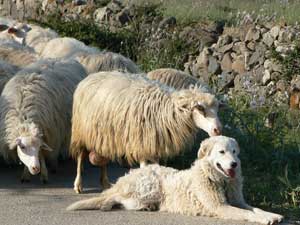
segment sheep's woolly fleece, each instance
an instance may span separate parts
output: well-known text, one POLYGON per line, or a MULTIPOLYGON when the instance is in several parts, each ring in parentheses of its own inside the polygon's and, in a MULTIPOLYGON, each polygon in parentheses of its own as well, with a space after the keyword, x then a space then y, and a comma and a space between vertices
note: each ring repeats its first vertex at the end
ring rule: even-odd
POLYGON ((182 71, 174 69, 168 68, 164 68, 160 69, 154 70, 148 73, 147 72, 147 77, 152 80, 156 80, 167 85, 179 90, 180 89, 187 89, 191 87, 191 86, 195 86, 197 88, 202 92, 207 93, 212 93, 208 85, 202 82, 188 74, 182 71))
POLYGON ((101 52, 98 49, 91 47, 86 46, 84 43, 73 38, 64 37, 62 38, 55 38, 49 41, 46 45, 44 49, 41 53, 41 57, 44 58, 69 58, 74 57, 79 54, 96 54, 101 52))
POLYGON ((141 72, 137 65, 131 60, 119 54, 111 52, 102 52, 98 54, 83 54, 76 57, 76 60, 82 64, 85 68, 88 74, 94 73, 102 71, 118 71, 132 73, 139 73, 141 72))
POLYGON ((25 44, 30 47, 32 47, 35 51, 36 53, 40 54, 43 50, 48 42, 53 39, 58 37, 58 34, 54 31, 48 28, 46 29, 34 25, 30 25, 31 29, 31 30, 26 33, 25 40, 25 44))
POLYGON ((177 154, 181 151, 192 147, 197 129, 192 118, 192 103, 201 102, 208 107, 216 106, 218 103, 213 95, 206 93, 202 93, 195 89, 182 90, 177 91, 156 81, 151 81, 141 74, 127 74, 119 72, 100 72, 89 76, 79 84, 74 94, 73 116, 72 123, 72 134, 70 150, 71 155, 76 158, 83 149, 91 150, 95 149, 100 156, 114 160, 125 156, 129 163, 144 161, 148 160, 152 161, 156 161, 161 158, 166 158, 177 154))
POLYGON ((0 39, 0 60, 6 61, 6 62, 19 67, 24 67, 36 61, 37 61, 38 57, 34 51, 34 50, 28 47, 22 45, 12 40, 0 39))
POLYGON ((3 89, 5 85, 8 81, 9 79, 13 77, 18 70, 18 68, 5 62, 1 60, 0 61, 0 94, 1 94, 3 89))
POLYGON ((77 84, 87 75, 84 69, 77 61, 67 61, 43 60, 35 63, 18 72, 6 85, 2 93, 0 100, 0 152, 7 160, 9 155, 8 150, 12 150, 16 148, 16 138, 20 136, 20 132, 26 132, 27 125, 32 123, 36 124, 43 135, 44 142, 55 151, 50 153, 56 157, 62 149, 64 152, 68 147, 70 137, 71 119, 73 93, 77 84))

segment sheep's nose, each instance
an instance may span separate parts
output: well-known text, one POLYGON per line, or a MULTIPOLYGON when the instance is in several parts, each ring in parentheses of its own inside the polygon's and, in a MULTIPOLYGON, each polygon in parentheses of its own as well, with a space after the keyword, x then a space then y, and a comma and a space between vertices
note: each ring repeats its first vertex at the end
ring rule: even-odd
POLYGON ((232 162, 231 164, 231 168, 236 168, 238 164, 236 163, 238 162, 232 162))
POLYGON ((214 128, 213 131, 215 135, 221 135, 221 129, 219 128, 214 128))
POLYGON ((40 168, 35 166, 34 167, 33 165, 32 170, 37 173, 40 172, 40 168))

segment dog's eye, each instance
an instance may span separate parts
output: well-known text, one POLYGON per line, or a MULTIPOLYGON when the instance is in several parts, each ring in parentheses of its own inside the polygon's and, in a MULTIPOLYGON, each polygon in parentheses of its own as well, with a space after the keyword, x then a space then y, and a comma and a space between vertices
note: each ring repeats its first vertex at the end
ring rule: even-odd
POLYGON ((226 151, 222 150, 220 151, 219 152, 219 153, 224 154, 226 153, 224 152, 226 151))
POLYGON ((236 150, 233 150, 233 154, 237 153, 236 152, 236 150))

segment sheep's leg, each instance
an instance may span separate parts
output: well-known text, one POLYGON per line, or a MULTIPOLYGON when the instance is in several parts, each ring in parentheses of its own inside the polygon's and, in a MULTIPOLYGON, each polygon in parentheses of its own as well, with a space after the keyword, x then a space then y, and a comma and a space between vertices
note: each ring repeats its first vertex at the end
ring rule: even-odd
POLYGON ((45 158, 42 152, 41 152, 40 156, 41 170, 40 179, 42 183, 46 184, 48 181, 48 172, 45 160, 45 158))
POLYGON ((140 161, 140 168, 143 168, 147 166, 147 162, 145 161, 140 161))
POLYGON ((31 176, 29 171, 27 167, 28 166, 24 166, 24 168, 23 173, 21 177, 21 181, 22 183, 26 182, 30 182, 31 176))
POLYGON ((58 166, 58 160, 56 157, 55 159, 51 159, 50 163, 51 169, 50 171, 53 175, 54 174, 57 172, 58 166))
POLYGON ((108 178, 107 171, 107 164, 106 164, 102 166, 100 166, 101 170, 100 182, 102 186, 103 189, 107 189, 111 187, 111 185, 108 178))
POLYGON ((81 151, 78 156, 77 161, 77 173, 74 183, 74 189, 77 194, 81 193, 82 191, 82 175, 83 165, 84 155, 84 151, 81 151))

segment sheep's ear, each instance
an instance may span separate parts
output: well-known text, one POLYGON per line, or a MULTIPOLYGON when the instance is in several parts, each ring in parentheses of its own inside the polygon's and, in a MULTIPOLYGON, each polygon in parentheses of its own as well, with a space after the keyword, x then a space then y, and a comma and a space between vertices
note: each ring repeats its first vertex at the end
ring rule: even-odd
POLYGON ((8 28, 8 33, 12 34, 16 34, 18 31, 19 30, 13 27, 9 27, 11 28, 8 28))
POLYGON ((41 147, 42 149, 48 151, 52 152, 54 150, 52 148, 45 143, 43 142, 42 146, 41 147))
POLYGON ((19 137, 15 139, 15 143, 12 145, 11 145, 9 149, 14 150, 15 150, 15 148, 19 146, 21 148, 25 148, 25 146, 22 142, 21 138, 19 137))
POLYGON ((15 139, 15 144, 13 148, 9 148, 12 150, 16 149, 15 148, 15 147, 23 145, 22 142, 21 138, 19 137, 15 139))
POLYGON ((21 143, 21 138, 18 137, 18 139, 17 137, 15 141, 16 145, 20 145, 21 143))
POLYGON ((198 159, 201 159, 208 155, 210 153, 212 146, 211 142, 207 139, 202 142, 198 151, 198 159))

